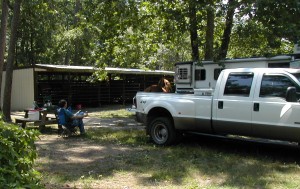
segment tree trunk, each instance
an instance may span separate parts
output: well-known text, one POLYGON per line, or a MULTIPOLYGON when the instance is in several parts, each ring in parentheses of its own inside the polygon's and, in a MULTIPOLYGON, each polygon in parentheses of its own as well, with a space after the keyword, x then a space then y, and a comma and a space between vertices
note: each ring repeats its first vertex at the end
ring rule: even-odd
POLYGON ((11 93, 12 89, 13 71, 13 67, 15 54, 15 50, 17 39, 17 35, 18 23, 20 15, 20 7, 22 0, 15 0, 13 15, 11 34, 9 45, 8 56, 7 64, 6 69, 6 75, 4 93, 3 109, 4 121, 7 122, 11 122, 11 115, 10 117, 11 109, 11 93))
POLYGON ((221 60, 226 58, 230 41, 230 37, 233 24, 233 18, 235 10, 235 9, 237 6, 237 2, 234 0, 228 0, 228 8, 226 18, 225 28, 223 34, 221 47, 219 53, 218 59, 221 60))
MULTIPOLYGON (((2 0, 2 10, 1 23, 1 27, 0 44, 0 100, 4 99, 3 98, 1 95, 2 85, 3 65, 4 67, 4 57, 6 45, 6 35, 7 27, 8 9, 8 5, 7 1, 9 0, 2 0)), ((0 101, 0 111, 2 107, 1 106, 2 103, 0 101)))
POLYGON ((66 52, 64 63, 66 65, 70 65, 70 49, 68 48, 66 52))
MULTIPOLYGON (((80 51, 81 53, 82 44, 80 39, 76 38, 74 44, 75 45, 74 48, 75 52, 74 53, 74 57, 73 64, 76 65, 80 65, 81 60, 80 62, 81 58, 81 54, 80 51)), ((77 15, 78 13, 81 9, 81 4, 80 0, 76 0, 74 15, 74 23, 73 23, 75 28, 78 27, 78 19, 77 15)))
POLYGON ((192 53, 192 57, 193 61, 198 61, 199 59, 199 51, 198 42, 197 25, 197 21, 196 8, 196 4, 195 0, 189 0, 189 10, 190 28, 190 35, 191 43, 192 53))
POLYGON ((214 56, 213 51, 214 33, 214 20, 215 16, 214 12, 213 3, 211 3, 207 9, 207 19, 206 36, 205 54, 205 60, 213 60, 214 56))

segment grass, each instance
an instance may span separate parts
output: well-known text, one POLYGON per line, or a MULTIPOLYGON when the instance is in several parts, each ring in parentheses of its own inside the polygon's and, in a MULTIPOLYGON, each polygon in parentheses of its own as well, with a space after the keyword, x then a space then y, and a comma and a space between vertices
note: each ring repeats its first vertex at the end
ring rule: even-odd
POLYGON ((125 145, 132 145, 136 146, 141 145, 145 145, 148 140, 144 130, 138 130, 140 131, 134 130, 125 130, 113 131, 112 129, 106 128, 99 129, 97 128, 91 128, 93 129, 89 129, 89 133, 87 136, 87 138, 91 139, 98 142, 105 143, 109 143, 125 145))
POLYGON ((98 182, 99 178, 105 180, 113 180, 113 175, 125 175, 135 173, 135 174, 144 175, 143 182, 150 186, 160 186, 164 188, 224 188, 297 188, 300 184, 300 171, 298 162, 286 162, 277 160, 272 157, 268 157, 258 154, 244 154, 222 151, 218 148, 204 147, 198 144, 181 144, 177 146, 165 147, 157 147, 147 142, 146 137, 141 131, 115 131, 107 129, 100 129, 87 137, 101 144, 111 144, 127 146, 131 146, 135 148, 131 153, 123 153, 112 156, 106 156, 112 164, 111 166, 105 166, 91 174, 85 177, 81 177, 81 182, 88 186, 93 186, 88 184, 98 182))
POLYGON ((127 111, 126 106, 120 105, 117 105, 113 106, 109 106, 105 107, 105 106, 100 109, 100 112, 99 109, 89 109, 89 114, 91 117, 106 118, 126 118, 133 117, 134 115, 134 113, 127 111))
MULTIPOLYGON (((68 165, 67 170, 59 169, 52 170, 54 165, 51 162, 51 158, 46 161, 39 161, 38 169, 43 170, 44 180, 45 183, 57 183, 51 185, 51 189, 68 183, 73 183, 68 185, 71 189, 79 186, 82 188, 127 188, 186 188, 190 189, 201 188, 215 189, 218 188, 230 189, 239 188, 260 188, 264 189, 279 188, 290 188, 292 189, 300 187, 300 172, 299 149, 294 146, 290 146, 274 144, 257 143, 250 141, 233 140, 204 136, 187 136, 181 144, 167 147, 157 147, 150 142, 144 131, 136 130, 115 130, 107 128, 93 128, 85 138, 79 139, 92 144, 104 146, 103 150, 97 152, 98 158, 90 162, 77 163, 72 169, 72 164, 68 165)), ((113 115, 124 116, 132 116, 123 110, 106 110, 101 112, 101 116, 108 117, 113 115)), ((75 145, 66 140, 67 145, 75 145)), ((81 159, 77 153, 75 157, 81 159)))
MULTIPOLYGON (((91 139, 101 143, 113 143, 119 145, 129 145, 139 149, 125 155, 111 157, 117 163, 115 167, 110 167, 108 172, 114 171, 119 172, 132 172, 149 175, 144 182, 149 183, 167 188, 255 188, 297 188, 300 184, 300 171, 299 162, 295 161, 287 162, 283 159, 276 160, 271 154, 266 156, 263 152, 253 153, 250 148, 250 153, 229 151, 226 149, 203 146, 195 141, 195 144, 189 142, 180 144, 176 146, 164 147, 158 147, 148 142, 147 137, 140 131, 115 131, 107 129, 92 133, 91 139)), ((240 146, 234 145, 232 147, 239 150, 240 146)), ((261 147, 262 151, 266 147, 261 147)), ((298 157, 294 157, 296 161, 298 157)), ((249 147, 247 143, 244 144, 249 147)))

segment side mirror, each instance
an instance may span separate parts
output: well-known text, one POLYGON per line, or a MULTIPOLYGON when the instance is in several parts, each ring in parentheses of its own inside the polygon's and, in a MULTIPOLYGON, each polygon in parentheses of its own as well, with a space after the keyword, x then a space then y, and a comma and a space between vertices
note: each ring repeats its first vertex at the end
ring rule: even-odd
POLYGON ((286 93, 286 101, 289 102, 296 102, 298 101, 297 97, 296 88, 294 87, 288 87, 286 93))

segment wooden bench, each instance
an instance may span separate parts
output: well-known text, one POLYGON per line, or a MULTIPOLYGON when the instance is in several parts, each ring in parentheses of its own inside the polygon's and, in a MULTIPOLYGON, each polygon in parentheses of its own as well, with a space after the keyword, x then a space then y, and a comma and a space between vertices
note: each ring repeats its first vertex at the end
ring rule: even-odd
POLYGON ((26 127, 26 123, 30 122, 34 123, 34 126, 39 126, 40 128, 41 129, 45 127, 45 125, 54 124, 58 123, 57 122, 57 120, 53 118, 52 118, 49 120, 44 121, 40 120, 34 120, 27 118, 16 118, 15 121, 17 124, 20 123, 21 123, 22 128, 25 128, 26 127))
POLYGON ((21 123, 22 128, 25 128, 26 127, 26 123, 29 122, 33 122, 34 124, 35 125, 42 122, 40 121, 42 120, 34 120, 27 118, 16 118, 15 121, 17 124, 20 123, 21 123))
POLYGON ((27 109, 23 111, 25 111, 25 116, 22 118, 16 118, 15 121, 17 124, 21 124, 22 128, 24 128, 26 127, 26 123, 30 122, 34 123, 34 126, 39 126, 40 131, 41 130, 45 128, 45 125, 52 124, 56 124, 57 122, 57 121, 56 117, 55 112, 48 112, 47 110, 40 110, 40 119, 38 120, 36 120, 28 118, 28 109, 27 109), (54 113, 54 115, 50 115, 48 114, 53 114, 54 113))

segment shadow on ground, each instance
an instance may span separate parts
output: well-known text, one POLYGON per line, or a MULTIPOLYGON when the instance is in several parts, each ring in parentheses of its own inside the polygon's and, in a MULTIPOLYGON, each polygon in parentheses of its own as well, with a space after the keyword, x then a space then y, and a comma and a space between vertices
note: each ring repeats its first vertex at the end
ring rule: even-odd
MULTIPOLYGON (((39 155, 38 163, 39 165, 38 170, 60 178, 62 182, 77 183, 83 178, 92 178, 95 188, 118 188, 126 186, 134 188, 151 188, 167 186, 178 187, 185 186, 185 179, 189 176, 191 169, 198 174, 192 176, 197 186, 207 186, 212 185, 218 187, 225 186, 235 188, 262 188, 273 183, 282 182, 286 181, 273 179, 267 176, 277 169, 283 174, 299 173, 299 149, 297 145, 291 143, 279 142, 264 140, 257 141, 241 138, 237 139, 204 135, 198 135, 190 134, 186 135, 181 143, 175 146, 165 147, 156 147, 151 143, 139 146, 134 146, 111 143, 94 142, 84 137, 78 137, 64 138, 50 134, 56 130, 49 130, 41 136, 41 140, 36 142, 39 155)), ((99 120, 93 119, 86 122, 87 129, 94 127, 100 128, 105 127, 139 129, 143 129, 143 126, 138 126, 130 120, 116 118, 116 119, 99 120)), ((53 183, 47 183, 49 188, 53 187, 53 183)))

